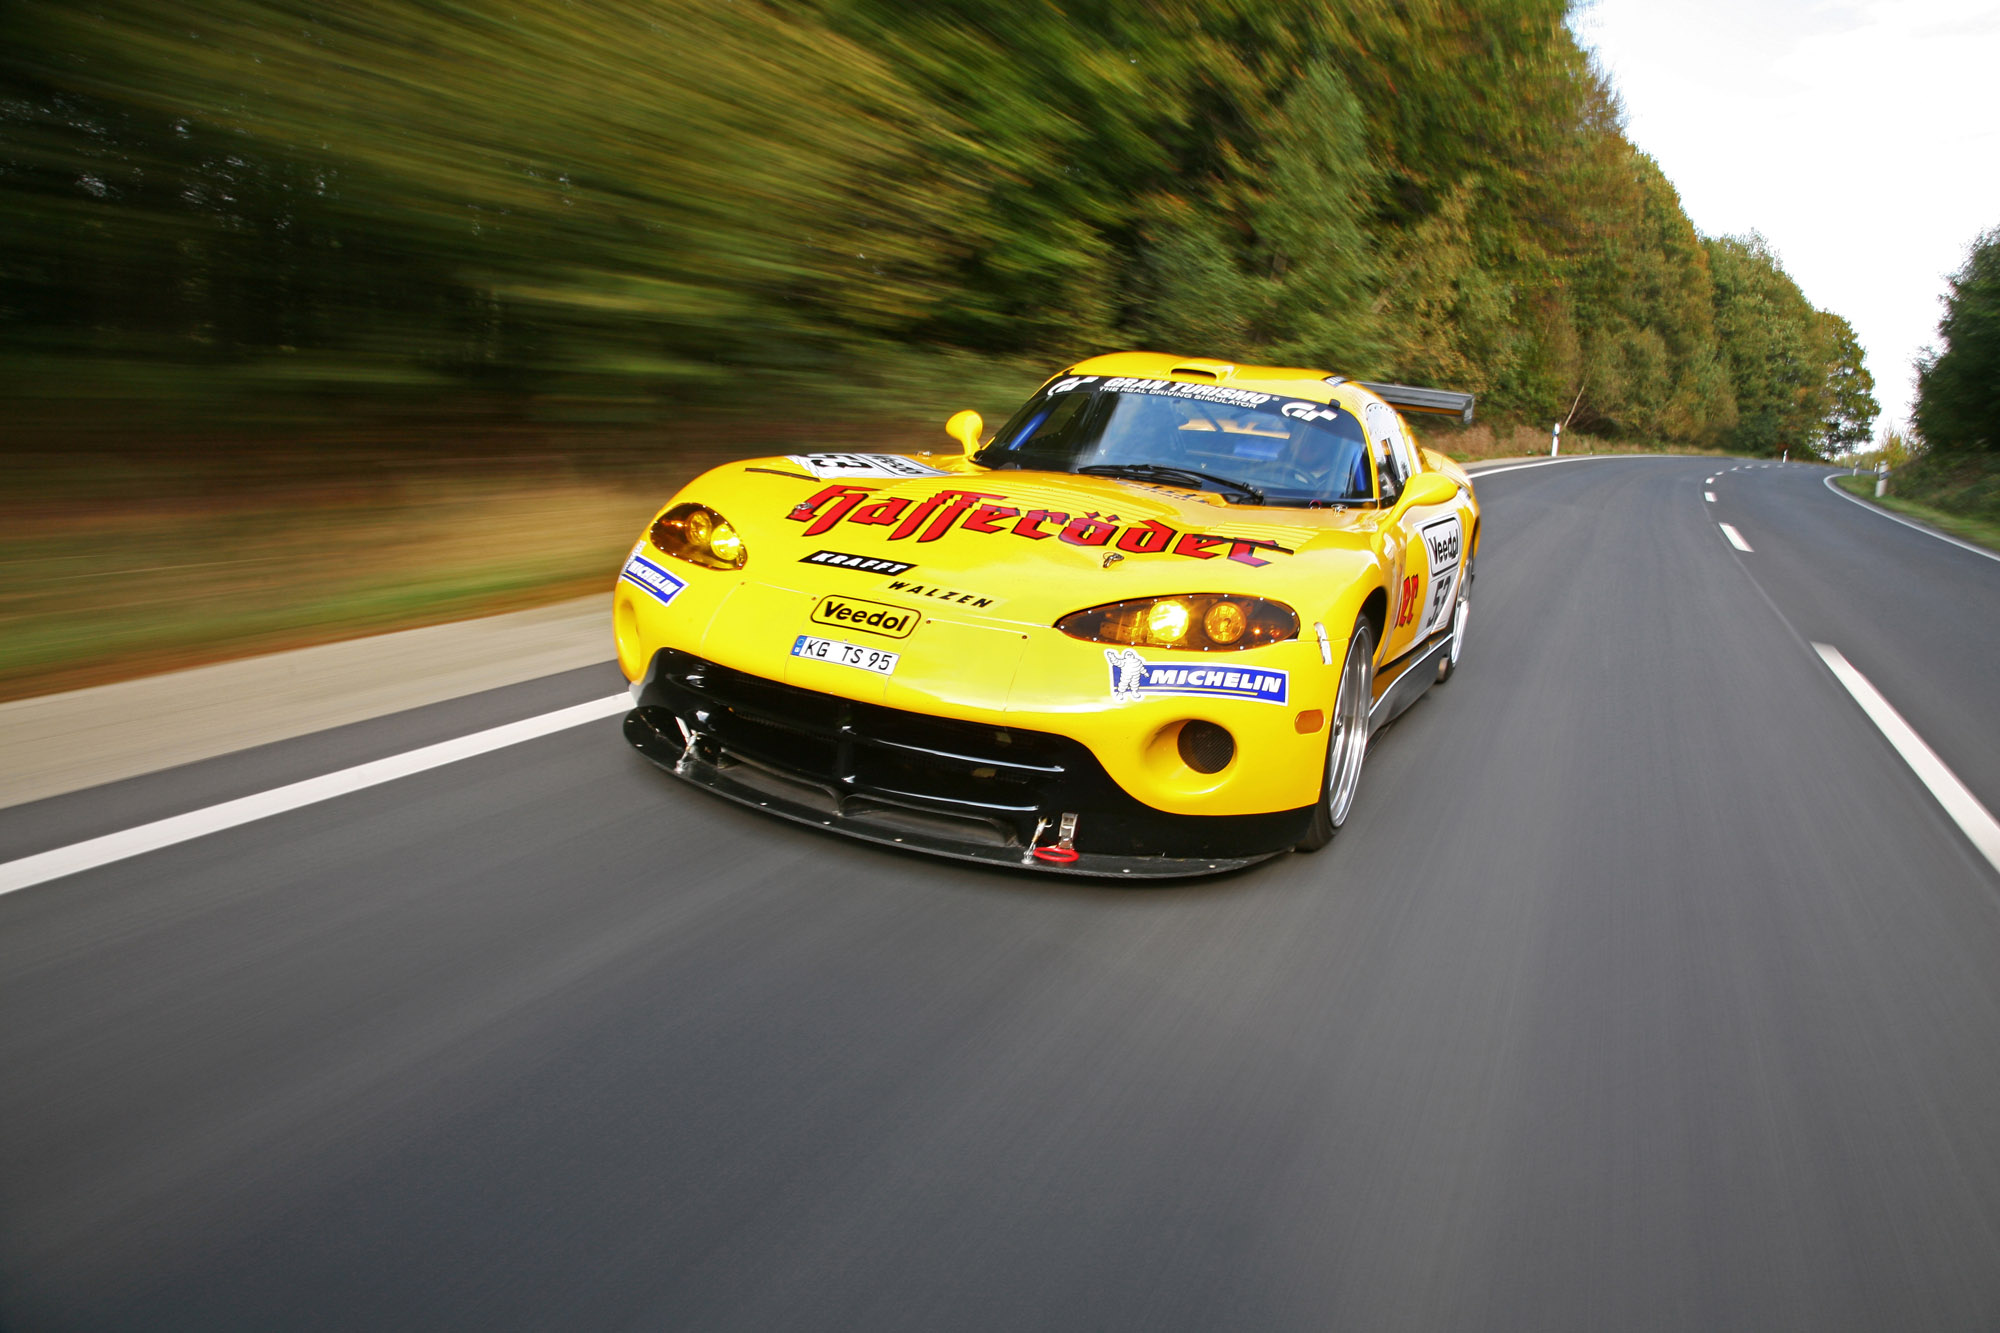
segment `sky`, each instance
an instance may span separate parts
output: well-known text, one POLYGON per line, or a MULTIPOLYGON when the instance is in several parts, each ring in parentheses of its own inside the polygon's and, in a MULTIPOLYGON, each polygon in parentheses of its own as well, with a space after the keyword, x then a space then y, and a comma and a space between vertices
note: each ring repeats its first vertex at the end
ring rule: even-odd
POLYGON ((1914 361, 1936 340, 1946 282, 1980 232, 2000 226, 2000 0, 1672 0, 1584 0, 1571 23, 1610 75, 1624 105, 1628 138, 1660 163, 1695 225, 1707 235, 1761 232, 1811 303, 1846 317, 1856 330, 1883 409, 1877 430, 1906 422, 1914 393, 1914 361))

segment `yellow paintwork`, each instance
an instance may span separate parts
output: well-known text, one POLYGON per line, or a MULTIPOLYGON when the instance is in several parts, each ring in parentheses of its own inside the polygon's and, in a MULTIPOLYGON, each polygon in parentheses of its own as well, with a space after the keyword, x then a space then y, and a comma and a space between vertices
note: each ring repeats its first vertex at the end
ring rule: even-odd
MULTIPOLYGON (((721 513, 742 533, 750 558, 741 571, 717 571, 666 556, 642 538, 636 550, 687 584, 666 606, 622 579, 616 586, 614 612, 619 665, 634 680, 663 645, 807 689, 917 712, 1065 734, 1085 743, 1126 792, 1156 808, 1179 814, 1233 815, 1295 809, 1319 799, 1328 732, 1300 733, 1296 715, 1314 708, 1330 714, 1349 634, 1371 593, 1382 592, 1389 607, 1377 663, 1406 653, 1424 617, 1395 626, 1404 581, 1416 577, 1415 606, 1428 606, 1430 561, 1410 558, 1415 521, 1459 514, 1465 556, 1477 550, 1479 509, 1468 477, 1448 458, 1422 450, 1423 466, 1458 483, 1450 502, 1425 509, 1304 509, 1231 504, 1218 494, 1073 474, 984 469, 950 447, 909 457, 948 476, 819 480, 784 457, 752 459, 712 469, 683 488, 667 506, 696 501, 721 513), (1291 673, 1287 703, 1176 694, 1114 701, 1104 644, 1073 639, 1052 627, 1069 612, 1116 601, 1188 593, 1240 594, 1282 601, 1299 613, 1299 638, 1237 653, 1142 649, 1146 661, 1232 669, 1275 666, 1291 673), (1149 522, 1218 539, 1195 547, 1210 554, 1130 554, 1106 567, 1107 546, 1069 545, 1049 522, 1040 541, 1015 534, 1023 518, 985 516, 986 532, 966 527, 969 510, 940 504, 906 537, 853 519, 879 500, 908 500, 905 517, 927 499, 955 490, 988 496, 990 505, 1098 518, 1124 528, 1149 522), (921 612, 921 623, 900 639, 839 630, 811 621, 816 602, 832 594, 921 612), (1223 771, 1205 776, 1181 763, 1174 742, 1178 725, 1196 717, 1219 723, 1236 735, 1236 757, 1223 771), (789 655, 800 633, 836 638, 902 654, 893 676, 789 655), (821 549, 912 563, 900 577, 800 562, 821 549), (867 492, 837 522, 812 532, 847 496, 822 501, 810 518, 793 518, 794 507, 840 487, 867 492), (1331 663, 1323 657, 1314 622, 1328 631, 1331 663)), ((1227 386, 1340 405, 1360 419, 1375 398, 1356 385, 1329 386, 1323 371, 1246 366, 1145 353, 1124 353, 1087 360, 1063 373, 1209 381, 1170 373, 1174 366, 1210 367, 1227 386)))

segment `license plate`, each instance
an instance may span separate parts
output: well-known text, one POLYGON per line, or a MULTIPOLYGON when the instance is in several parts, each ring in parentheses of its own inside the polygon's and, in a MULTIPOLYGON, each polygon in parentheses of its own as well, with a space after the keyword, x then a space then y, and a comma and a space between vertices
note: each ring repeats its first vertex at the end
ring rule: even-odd
POLYGON ((835 663, 886 675, 893 674, 899 659, 899 653, 808 635, 799 635, 791 649, 792 656, 835 663))

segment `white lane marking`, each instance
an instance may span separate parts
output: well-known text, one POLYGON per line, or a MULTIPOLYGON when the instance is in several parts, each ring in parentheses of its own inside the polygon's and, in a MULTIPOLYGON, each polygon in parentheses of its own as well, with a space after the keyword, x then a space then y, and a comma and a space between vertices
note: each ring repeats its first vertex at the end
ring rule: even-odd
POLYGON ((1709 503, 1716 503, 1716 495, 1711 491, 1704 491, 1704 500, 1709 503))
POLYGON ((1718 526, 1729 541, 1736 549, 1743 552, 1750 553, 1753 549, 1733 525, 1726 523, 1719 523, 1718 526))
POLYGON ((1993 867, 2000 871, 2000 824, 1967 787, 1949 769, 1874 686, 1835 647, 1815 642, 1812 646, 1894 748, 1993 867))
POLYGON ((1705 477, 1705 485, 1712 485, 1715 480, 1714 476, 1705 477))
POLYGON ((1513 464, 1503 467, 1485 468, 1470 464, 1466 465, 1467 472, 1475 481, 1483 477, 1518 470, 1551 466, 1582 461, 1606 461, 1614 459, 1652 458, 1671 459, 1684 459, 1688 457, 1683 455, 1650 454, 1619 455, 1609 454, 1600 456, 1588 455, 1571 458, 1544 459, 1531 462, 1513 464))
POLYGON ((493 728, 100 837, 0 864, 0 895, 140 855, 540 737, 630 710, 633 701, 622 693, 493 728))
POLYGON ((1989 559, 2000 560, 2000 554, 1907 520, 1889 511, 1849 494, 1834 484, 1834 475, 1830 474, 1823 478, 1824 483, 1831 492, 1862 507, 1866 510, 1912 529, 1989 559))

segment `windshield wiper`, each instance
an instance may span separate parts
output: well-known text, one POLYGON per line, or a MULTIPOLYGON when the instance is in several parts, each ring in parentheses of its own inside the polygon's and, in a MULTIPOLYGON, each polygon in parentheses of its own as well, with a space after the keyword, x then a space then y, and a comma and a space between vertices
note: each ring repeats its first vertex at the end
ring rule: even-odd
POLYGON ((1213 488, 1247 497, 1251 503, 1262 505, 1266 502, 1263 491, 1247 483, 1190 469, 1150 463, 1086 464, 1075 469, 1079 474, 1119 477, 1141 480, 1169 482, 1175 481, 1198 488, 1213 488))

